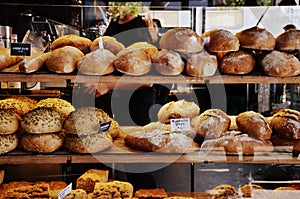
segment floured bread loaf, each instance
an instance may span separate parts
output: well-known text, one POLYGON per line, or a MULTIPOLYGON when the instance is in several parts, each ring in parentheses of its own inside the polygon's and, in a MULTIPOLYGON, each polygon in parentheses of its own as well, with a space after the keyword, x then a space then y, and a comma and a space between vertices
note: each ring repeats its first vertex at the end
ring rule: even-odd
POLYGON ((4 135, 0 135, 0 154, 4 154, 12 151, 17 148, 19 140, 17 135, 14 133, 12 134, 4 135))
POLYGON ((158 117, 158 121, 162 123, 170 123, 171 118, 172 119, 183 118, 192 118, 200 114, 200 109, 198 105, 193 102, 189 102, 185 100, 180 100, 178 101, 172 101, 162 106, 159 111, 157 115, 158 117))
POLYGON ((61 48, 67 46, 72 46, 80 50, 85 53, 86 53, 90 51, 90 46, 92 45, 92 41, 90 39, 72 34, 68 34, 70 35, 65 35, 58 38, 53 41, 50 47, 50 50, 53 51, 56 49, 61 48))
POLYGON ((60 113, 65 117, 67 117, 71 112, 75 110, 75 107, 69 102, 63 99, 57 98, 45 98, 47 99, 43 99, 37 102, 34 108, 53 108, 60 113))
POLYGON ((240 131, 241 131, 247 134, 251 137, 257 138, 260 139, 270 139, 272 134, 272 131, 265 117, 259 113, 252 111, 245 111, 247 112, 240 113, 236 118, 236 123, 240 131))
POLYGON ((23 58, 20 56, 11 56, 10 53, 10 49, 6 48, 0 47, 0 70, 6 68, 19 62, 22 61, 23 58))
POLYGON ((149 56, 150 57, 151 57, 156 53, 158 52, 158 48, 157 50, 156 46, 153 45, 146 42, 137 42, 135 43, 134 43, 126 48, 129 49, 140 49, 146 52, 149 56))
POLYGON ((299 50, 300 48, 300 30, 296 29, 291 29, 281 34, 276 37, 276 49, 280 51, 290 51, 299 50))
POLYGON ((89 169, 76 180, 76 189, 82 189, 86 191, 88 193, 93 192, 95 184, 98 182, 108 182, 108 178, 109 172, 108 170, 90 169, 89 169))
POLYGON ((26 58, 23 60, 19 66, 19 70, 22 72, 27 73, 32 73, 38 71, 40 71, 43 67, 45 63, 45 62, 50 54, 50 52, 47 52, 40 55, 34 57, 26 58))
MULTIPOLYGON (((106 49, 110 51, 111 52, 116 55, 117 53, 125 48, 125 46, 121 43, 116 40, 116 38, 108 36, 101 36, 104 49, 106 49)), ((91 51, 95 51, 95 50, 99 49, 99 38, 96 38, 92 43, 91 48, 90 46, 91 51)))
POLYGON ((0 109, 0 135, 6 135, 11 134, 15 132, 19 129, 19 124, 21 119, 19 115, 17 114, 12 110, 10 110, 0 109))

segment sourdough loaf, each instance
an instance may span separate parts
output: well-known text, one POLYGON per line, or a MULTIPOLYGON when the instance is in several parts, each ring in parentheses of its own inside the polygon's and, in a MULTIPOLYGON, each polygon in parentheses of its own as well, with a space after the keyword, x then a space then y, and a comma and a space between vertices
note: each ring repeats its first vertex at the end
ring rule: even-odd
POLYGON ((59 48, 62 48, 66 46, 71 46, 76 48, 80 50, 85 53, 89 52, 90 50, 90 46, 92 45, 92 41, 90 39, 80 36, 72 34, 67 34, 69 35, 65 35, 58 38, 53 41, 50 47, 50 50, 53 51, 59 48))

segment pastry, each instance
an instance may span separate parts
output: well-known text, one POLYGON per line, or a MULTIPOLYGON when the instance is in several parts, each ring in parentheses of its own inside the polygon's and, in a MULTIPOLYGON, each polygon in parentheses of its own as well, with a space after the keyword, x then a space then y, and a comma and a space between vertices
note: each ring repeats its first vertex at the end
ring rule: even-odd
POLYGON ((88 193, 93 192, 95 184, 98 182, 108 182, 108 178, 109 172, 108 170, 90 169, 89 169, 76 180, 76 189, 82 189, 86 191, 88 193))

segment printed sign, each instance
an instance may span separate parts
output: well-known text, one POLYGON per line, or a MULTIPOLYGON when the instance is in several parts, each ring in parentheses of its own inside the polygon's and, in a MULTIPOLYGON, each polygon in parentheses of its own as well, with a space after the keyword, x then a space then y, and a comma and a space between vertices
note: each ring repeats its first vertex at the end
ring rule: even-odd
POLYGON ((72 183, 71 183, 61 191, 58 196, 58 199, 62 199, 68 195, 72 190, 72 183))
POLYGON ((171 119, 170 123, 171 125, 171 131, 189 131, 190 129, 190 118, 180 118, 176 119, 171 119))
POLYGON ((100 124, 99 130, 98 131, 99 133, 104 132, 108 130, 110 126, 112 121, 110 121, 100 124))
POLYGON ((25 43, 11 43, 11 50, 10 52, 11 56, 30 56, 31 54, 31 44, 25 43))

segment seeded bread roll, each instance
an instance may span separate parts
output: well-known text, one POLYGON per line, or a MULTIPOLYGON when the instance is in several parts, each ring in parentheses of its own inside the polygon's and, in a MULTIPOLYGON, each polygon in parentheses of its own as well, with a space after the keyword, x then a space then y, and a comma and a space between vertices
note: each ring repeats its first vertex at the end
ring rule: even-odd
POLYGON ((280 51, 292 51, 300 49, 300 30, 296 29, 290 29, 285 32, 281 34, 276 37, 276 49, 280 51))
POLYGON ((82 189, 89 193, 93 192, 95 184, 98 182, 108 182, 109 172, 108 170, 90 169, 89 169, 76 180, 76 189, 82 189))
POLYGON ((90 50, 90 46, 92 45, 92 41, 90 39, 72 34, 68 34, 70 35, 65 35, 60 37, 53 41, 50 47, 50 50, 53 51, 56 49, 61 48, 67 46, 71 46, 75 47, 85 53, 89 52, 90 50))
POLYGON ((72 112, 75 110, 75 107, 69 102, 65 100, 58 98, 45 98, 47 99, 43 99, 39 101, 38 101, 34 108, 53 108, 63 115, 65 117, 66 117, 72 112))
POLYGON ((11 134, 15 132, 19 129, 19 124, 21 119, 19 115, 17 114, 12 110, 10 110, 0 109, 0 135, 6 135, 11 134))
MULTIPOLYGON (((110 51, 111 52, 116 55, 119 51, 123 50, 125 47, 122 43, 118 42, 114 37, 106 36, 101 36, 103 44, 104 49, 106 49, 110 51)), ((90 46, 91 51, 95 51, 95 50, 99 49, 99 38, 96 38, 92 43, 91 48, 90 46)))
POLYGON ((64 118, 59 112, 52 108, 37 108, 33 110, 32 110, 23 116, 21 123, 21 128, 27 132, 27 133, 40 134, 47 133, 60 132, 62 128, 64 118))
POLYGON ((18 136, 14 133, 15 134, 4 135, 0 135, 0 154, 4 154, 12 151, 17 148, 18 144, 18 136))
POLYGON ((58 150, 62 145, 63 147, 63 140, 64 140, 62 135, 58 133, 49 133, 37 134, 25 133, 21 136, 20 141, 20 145, 22 149, 28 152, 39 153, 51 153, 58 150))
POLYGON ((103 151, 111 147, 112 143, 112 138, 109 133, 104 132, 102 133, 97 133, 89 135, 81 136, 80 137, 76 135, 71 134, 67 134, 64 143, 64 147, 65 147, 70 151, 74 153, 86 154, 89 153, 95 153, 103 151))
POLYGON ((10 53, 10 49, 6 48, 0 47, 0 70, 1 70, 17 63, 21 61, 22 61, 23 58, 19 56, 11 56, 10 53))

